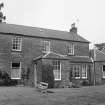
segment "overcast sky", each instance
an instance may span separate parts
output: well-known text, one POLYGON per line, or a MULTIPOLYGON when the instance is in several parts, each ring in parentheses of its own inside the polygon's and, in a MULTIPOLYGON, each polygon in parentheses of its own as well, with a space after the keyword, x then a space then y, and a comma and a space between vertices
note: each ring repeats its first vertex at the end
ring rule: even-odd
POLYGON ((69 31, 70 28, 72 23, 75 22, 77 23, 78 31, 79 34, 91 42, 92 44, 97 43, 105 43, 105 0, 1 0, 0 2, 4 1, 4 7, 3 11, 7 18, 6 21, 8 23, 25 25, 38 27, 54 29, 58 30, 69 31))

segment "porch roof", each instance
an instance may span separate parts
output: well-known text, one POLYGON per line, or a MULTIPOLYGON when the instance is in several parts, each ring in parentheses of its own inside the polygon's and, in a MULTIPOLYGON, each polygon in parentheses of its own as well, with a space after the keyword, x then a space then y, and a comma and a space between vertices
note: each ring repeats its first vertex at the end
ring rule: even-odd
POLYGON ((80 62, 85 63, 92 63, 91 57, 90 59, 88 56, 70 56, 58 54, 53 52, 50 52, 44 55, 42 55, 40 56, 35 58, 34 61, 36 61, 40 59, 54 59, 63 60, 67 60, 71 62, 75 62, 80 63, 78 62, 82 63, 80 62))

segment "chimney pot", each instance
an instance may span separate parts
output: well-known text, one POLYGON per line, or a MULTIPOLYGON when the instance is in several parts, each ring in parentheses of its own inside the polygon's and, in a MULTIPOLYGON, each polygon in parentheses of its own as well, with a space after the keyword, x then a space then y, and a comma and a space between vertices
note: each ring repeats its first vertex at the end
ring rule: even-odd
POLYGON ((70 32, 77 34, 77 27, 75 27, 75 23, 71 24, 71 27, 70 32))

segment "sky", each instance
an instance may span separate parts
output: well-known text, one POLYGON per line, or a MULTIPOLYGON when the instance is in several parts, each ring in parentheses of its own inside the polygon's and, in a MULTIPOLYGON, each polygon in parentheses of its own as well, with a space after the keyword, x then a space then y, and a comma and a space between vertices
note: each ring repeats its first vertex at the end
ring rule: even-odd
POLYGON ((90 47, 91 49, 93 46, 93 44, 98 43, 105 43, 105 11, 104 13, 105 7, 105 0, 0 0, 0 2, 4 2, 4 7, 2 10, 6 16, 6 22, 9 23, 14 24, 25 25, 29 26, 47 28, 57 30, 65 31, 69 31, 71 27, 71 24, 75 22, 78 29, 78 34, 79 34, 83 37, 91 42, 90 47))

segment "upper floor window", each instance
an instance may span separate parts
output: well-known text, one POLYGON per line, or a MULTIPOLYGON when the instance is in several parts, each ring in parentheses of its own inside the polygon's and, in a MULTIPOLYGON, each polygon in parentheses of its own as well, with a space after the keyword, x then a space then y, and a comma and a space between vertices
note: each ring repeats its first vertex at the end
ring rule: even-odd
POLYGON ((17 51, 21 51, 22 43, 22 38, 20 37, 14 37, 12 40, 12 50, 17 51))
POLYGON ((43 52, 45 53, 50 51, 50 41, 43 40, 42 42, 43 46, 43 52))
POLYGON ((12 65, 11 70, 11 79, 20 79, 21 77, 21 62, 12 62, 11 67, 12 65))
POLYGON ((105 78, 105 66, 104 64, 102 70, 103 74, 103 78, 105 78))
POLYGON ((53 63, 53 67, 54 79, 57 80, 61 80, 61 62, 58 60, 54 60, 53 63))
POLYGON ((82 76, 81 74, 82 78, 87 78, 87 65, 83 65, 82 68, 82 76))
POLYGON ((67 46, 67 54, 72 55, 74 54, 74 44, 72 43, 68 43, 67 46))

